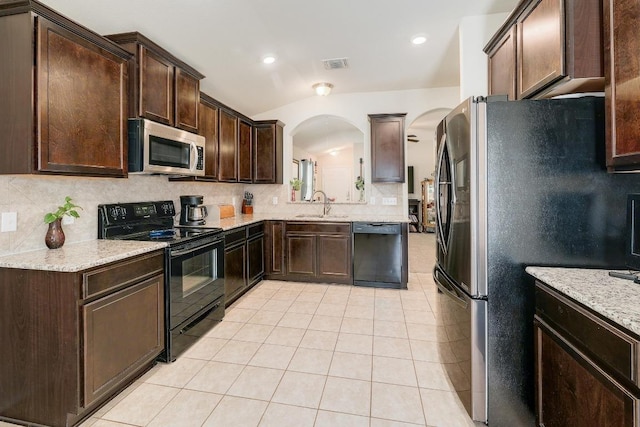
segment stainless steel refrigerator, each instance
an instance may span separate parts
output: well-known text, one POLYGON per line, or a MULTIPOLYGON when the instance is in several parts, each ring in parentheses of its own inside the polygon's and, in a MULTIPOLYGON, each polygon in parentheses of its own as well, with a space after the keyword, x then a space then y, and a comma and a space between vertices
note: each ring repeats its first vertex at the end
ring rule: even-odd
POLYGON ((492 426, 534 426, 534 364, 533 339, 534 285, 523 269, 528 265, 599 267, 625 267, 626 195, 640 189, 640 177, 636 174, 608 174, 604 166, 604 99, 596 96, 570 99, 507 101, 480 98, 467 100, 446 116, 437 129, 438 153, 436 176, 436 217, 437 261, 433 274, 438 288, 436 313, 440 354, 450 378, 471 417, 492 426))

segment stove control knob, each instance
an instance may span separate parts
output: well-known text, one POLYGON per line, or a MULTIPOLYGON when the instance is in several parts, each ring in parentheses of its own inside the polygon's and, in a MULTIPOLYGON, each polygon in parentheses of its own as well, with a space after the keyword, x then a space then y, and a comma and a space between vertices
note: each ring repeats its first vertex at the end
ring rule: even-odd
POLYGON ((115 206, 115 207, 110 208, 109 213, 114 219, 118 217, 119 215, 119 207, 115 206))

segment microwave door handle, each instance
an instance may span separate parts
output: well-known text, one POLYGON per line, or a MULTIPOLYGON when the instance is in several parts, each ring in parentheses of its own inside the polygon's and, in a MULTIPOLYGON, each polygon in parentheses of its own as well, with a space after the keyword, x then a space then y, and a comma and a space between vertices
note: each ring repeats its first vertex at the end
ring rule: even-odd
POLYGON ((196 170, 198 161, 198 155, 197 146, 195 142, 191 141, 190 143, 191 149, 190 169, 193 173, 196 170))

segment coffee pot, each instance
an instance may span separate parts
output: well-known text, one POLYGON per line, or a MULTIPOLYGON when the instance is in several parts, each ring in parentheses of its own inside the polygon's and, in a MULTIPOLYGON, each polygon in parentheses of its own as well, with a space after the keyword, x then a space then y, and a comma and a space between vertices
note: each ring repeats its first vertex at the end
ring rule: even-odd
POLYGON ((184 196, 180 196, 181 209, 180 216, 180 225, 193 226, 199 226, 207 224, 205 220, 208 214, 206 206, 203 205, 203 196, 199 195, 186 195, 184 196))

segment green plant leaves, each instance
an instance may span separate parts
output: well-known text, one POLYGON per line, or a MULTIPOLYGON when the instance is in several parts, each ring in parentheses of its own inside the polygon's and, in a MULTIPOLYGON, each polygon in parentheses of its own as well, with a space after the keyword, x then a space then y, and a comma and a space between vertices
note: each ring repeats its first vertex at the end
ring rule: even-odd
POLYGON ((44 222, 47 224, 51 223, 61 218, 65 215, 71 216, 75 218, 80 218, 79 214, 76 209, 82 210, 81 207, 73 203, 70 196, 65 196, 65 202, 63 206, 59 206, 56 212, 50 212, 45 214, 44 218, 44 222))

